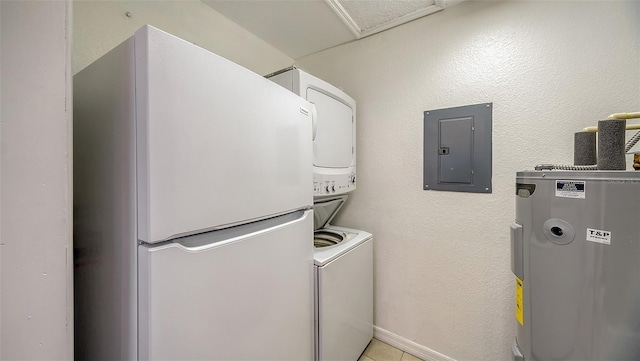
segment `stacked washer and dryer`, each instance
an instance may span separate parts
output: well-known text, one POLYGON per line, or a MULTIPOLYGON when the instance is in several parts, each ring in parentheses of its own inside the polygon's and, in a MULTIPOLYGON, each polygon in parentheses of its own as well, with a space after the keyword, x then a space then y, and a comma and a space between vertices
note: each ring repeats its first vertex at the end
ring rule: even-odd
POLYGON ((315 315, 315 360, 357 360, 373 337, 373 239, 371 234, 365 231, 333 226, 329 223, 336 216, 348 197, 347 193, 356 189, 356 103, 352 98, 338 88, 299 69, 293 67, 268 75, 270 79, 314 104, 313 145, 314 219, 315 235, 314 239, 315 315))

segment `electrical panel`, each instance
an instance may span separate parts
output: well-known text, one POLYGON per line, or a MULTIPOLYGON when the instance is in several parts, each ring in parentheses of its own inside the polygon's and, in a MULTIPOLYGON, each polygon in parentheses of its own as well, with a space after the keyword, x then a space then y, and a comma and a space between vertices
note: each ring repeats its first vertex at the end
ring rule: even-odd
POLYGON ((424 111, 424 190, 456 191, 463 192, 491 193, 492 163, 492 102, 444 109, 424 111))

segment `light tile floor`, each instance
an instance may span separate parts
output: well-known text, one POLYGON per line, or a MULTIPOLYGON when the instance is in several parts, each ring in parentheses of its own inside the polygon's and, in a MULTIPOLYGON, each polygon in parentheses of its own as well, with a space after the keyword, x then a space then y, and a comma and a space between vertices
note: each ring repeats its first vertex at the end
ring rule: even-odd
POLYGON ((374 338, 370 343, 358 361, 421 361, 423 360, 385 343, 374 338))

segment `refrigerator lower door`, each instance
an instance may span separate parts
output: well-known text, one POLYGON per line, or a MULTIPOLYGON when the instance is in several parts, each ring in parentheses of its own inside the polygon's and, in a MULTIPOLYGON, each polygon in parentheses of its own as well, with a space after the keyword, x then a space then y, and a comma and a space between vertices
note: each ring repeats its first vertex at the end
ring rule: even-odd
POLYGON ((312 246, 313 222, 312 210, 307 210, 214 232, 184 238, 177 242, 160 245, 140 245, 138 250, 139 266, 139 360, 313 360, 313 250, 312 246))

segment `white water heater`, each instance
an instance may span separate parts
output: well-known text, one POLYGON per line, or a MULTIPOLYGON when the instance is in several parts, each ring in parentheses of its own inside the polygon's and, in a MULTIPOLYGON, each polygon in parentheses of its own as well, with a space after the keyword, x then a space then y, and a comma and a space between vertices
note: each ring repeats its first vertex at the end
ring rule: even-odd
POLYGON ((266 76, 271 80, 295 93, 315 105, 313 133, 313 171, 314 197, 332 196, 349 192, 356 189, 356 101, 336 87, 314 76, 294 67, 292 67, 266 76))
POLYGON ((539 361, 560 360, 603 361, 640 360, 640 173, 623 171, 526 171, 517 173, 516 221, 511 226, 511 268, 516 277, 516 307, 517 337, 512 346, 513 361, 539 361))

